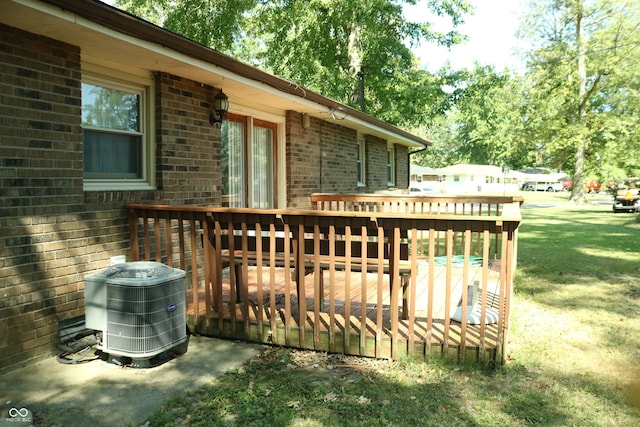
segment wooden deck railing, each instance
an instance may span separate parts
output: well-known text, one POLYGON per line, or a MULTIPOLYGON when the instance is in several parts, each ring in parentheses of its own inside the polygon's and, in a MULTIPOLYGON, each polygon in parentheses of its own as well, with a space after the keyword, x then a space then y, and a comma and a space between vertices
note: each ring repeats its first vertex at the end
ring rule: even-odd
POLYGON ((131 260, 155 260, 187 271, 188 322, 192 330, 202 334, 335 352, 394 359, 402 354, 423 355, 456 353, 461 359, 471 351, 477 358, 504 361, 509 321, 512 282, 515 265, 517 229, 520 222, 519 203, 502 203, 497 214, 472 214, 270 210, 130 205, 131 260), (461 319, 451 320, 457 307, 473 300, 469 293, 476 289, 474 313, 458 309, 461 319), (436 251, 439 238, 442 242, 442 256, 436 251), (459 244, 454 243, 457 235, 462 236, 459 244))
POLYGON ((349 194, 315 193, 311 195, 312 208, 316 210, 374 212, 429 214, 434 215, 443 214, 487 216, 500 214, 504 206, 515 202, 522 204, 524 200, 521 196, 476 196, 472 195, 464 196, 425 196, 394 194, 349 194))
MULTIPOLYGON (((312 206, 314 210, 352 212, 378 212, 438 215, 473 216, 500 216, 505 206, 509 206, 514 203, 521 205, 524 200, 521 196, 478 196, 470 195, 462 197, 450 196, 427 196, 376 194, 347 194, 315 193, 311 195, 312 206)), ((446 254, 446 242, 444 233, 437 232, 435 236, 435 255, 440 256, 446 254)), ((461 253, 465 243, 466 235, 455 230, 452 241, 454 253, 461 253)), ((481 252, 482 237, 478 231, 471 232, 471 246, 473 251, 477 253, 481 252)), ((490 254, 494 259, 499 257, 499 244, 500 234, 494 234, 490 254)), ((418 256, 426 256, 428 252, 424 245, 417 246, 418 256)), ((418 237, 420 241, 426 242, 425 230, 418 230, 418 237)))

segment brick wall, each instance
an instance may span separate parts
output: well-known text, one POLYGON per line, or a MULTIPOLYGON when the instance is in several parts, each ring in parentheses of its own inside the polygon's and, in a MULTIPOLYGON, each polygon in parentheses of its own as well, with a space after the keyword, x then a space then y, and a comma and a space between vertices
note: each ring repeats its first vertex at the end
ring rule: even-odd
POLYGON ((357 191, 356 180, 356 162, 357 156, 356 131, 332 122, 311 118, 309 129, 303 129, 302 124, 302 114, 290 110, 287 114, 286 126, 287 144, 287 183, 288 207, 297 208, 311 208, 310 193, 319 192, 352 193, 357 191))
POLYGON ((395 145, 395 157, 396 165, 395 163, 396 179, 396 187, 400 189, 404 189, 408 188, 409 184, 409 165, 410 161, 407 147, 399 145, 395 145))
POLYGON ((365 155, 366 159, 365 165, 366 171, 366 176, 367 192, 373 192, 388 189, 387 170, 387 141, 370 135, 365 136, 366 151, 365 155))
MULTIPOLYGON (((302 114, 290 110, 287 115, 287 181, 288 206, 295 208, 311 208, 309 194, 316 192, 339 193, 375 192, 388 189, 386 170, 387 162, 387 141, 370 135, 365 135, 366 153, 366 187, 358 187, 356 167, 357 155, 357 132, 331 121, 325 121, 312 117, 310 129, 302 129, 302 114)), ((408 166, 409 162, 406 147, 396 145, 396 164, 397 186, 408 187, 408 166)))
POLYGON ((84 314, 84 276, 108 266, 110 256, 129 255, 128 217, 124 205, 128 203, 215 204, 219 202, 220 186, 219 131, 208 123, 209 104, 215 92, 211 87, 170 75, 157 75, 156 113, 157 125, 163 125, 163 131, 157 131, 157 191, 112 191, 84 192, 82 177, 81 80, 80 51, 77 47, 0 25, 0 139, 0 277, 0 371, 50 356, 57 338, 58 322, 84 314))
POLYGON ((320 192, 337 193, 352 193, 357 191, 357 172, 356 168, 357 154, 357 132, 331 121, 319 121, 321 153, 320 163, 321 167, 321 173, 320 192))
POLYGON ((209 114, 212 109, 212 101, 217 91, 213 87, 165 73, 157 73, 156 78, 156 127, 160 130, 157 134, 157 154, 158 164, 157 171, 158 189, 163 191, 163 200, 171 200, 173 204, 192 205, 211 205, 220 201, 221 193, 220 128, 209 123, 209 114))
POLYGON ((77 226, 83 222, 82 161, 82 142, 80 130, 80 53, 78 49, 52 40, 35 36, 0 25, 0 94, 2 101, 0 116, 0 155, 2 184, 0 188, 0 316, 0 366, 5 367, 37 358, 50 352, 57 329, 57 319, 82 314, 82 294, 79 283, 82 272, 81 264, 91 264, 93 254, 83 250, 91 239, 77 226))
POLYGON ((302 114, 294 111, 288 111, 286 117, 286 151, 288 155, 286 159, 286 165, 287 175, 286 179, 287 195, 287 206, 293 208, 311 208, 309 194, 320 191, 320 141, 319 132, 320 121, 312 117, 310 129, 305 130, 302 126, 302 114))

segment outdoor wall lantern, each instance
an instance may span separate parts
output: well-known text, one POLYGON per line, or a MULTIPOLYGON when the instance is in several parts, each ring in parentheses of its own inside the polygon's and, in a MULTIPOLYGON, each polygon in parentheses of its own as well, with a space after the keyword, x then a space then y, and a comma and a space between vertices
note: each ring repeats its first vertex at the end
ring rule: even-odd
POLYGON ((214 97, 213 110, 210 114, 209 118, 211 126, 217 123, 221 124, 229 108, 229 104, 228 97, 221 89, 220 92, 214 97))

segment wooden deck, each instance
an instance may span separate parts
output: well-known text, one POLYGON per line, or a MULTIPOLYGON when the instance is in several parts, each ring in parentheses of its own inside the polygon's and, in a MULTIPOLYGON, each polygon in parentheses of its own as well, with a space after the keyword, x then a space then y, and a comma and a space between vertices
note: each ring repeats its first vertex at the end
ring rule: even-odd
MULTIPOLYGON (((362 273, 351 273, 348 279, 345 272, 334 271, 332 280, 326 274, 322 307, 316 307, 314 275, 305 276, 306 312, 304 329, 317 341, 322 341, 320 335, 334 341, 339 339, 343 343, 334 343, 334 351, 347 351, 351 341, 357 343, 362 338, 360 318, 366 318, 366 339, 384 336, 391 338, 391 313, 388 277, 380 284, 378 274, 366 273, 366 285, 362 286, 362 273)), ((462 303, 463 285, 463 267, 453 268, 447 281, 447 266, 435 264, 431 273, 428 259, 419 261, 414 321, 398 319, 398 339, 414 343, 415 351, 428 353, 447 352, 450 348, 459 353, 463 349, 487 352, 495 351, 499 343, 497 323, 482 325, 465 325, 465 343, 461 342, 462 324, 454 320, 449 320, 449 327, 445 329, 445 323, 462 303), (429 298, 429 275, 433 274, 433 297, 429 298)), ((295 286, 290 286, 291 291, 286 294, 285 269, 276 269, 275 282, 271 292, 270 269, 264 269, 261 280, 261 289, 258 288, 258 269, 252 266, 248 269, 247 286, 248 301, 236 301, 233 316, 231 312, 231 292, 229 268, 225 269, 223 277, 224 322, 231 322, 233 318, 241 323, 247 323, 259 331, 268 328, 268 332, 263 334, 261 341, 277 343, 283 341, 273 336, 274 331, 284 331, 285 325, 287 294, 292 325, 295 330, 300 327, 297 298, 295 286), (257 325, 269 325, 264 328, 257 325)), ((187 311, 191 322, 195 322, 196 310, 199 318, 200 331, 206 334, 201 325, 215 325, 219 320, 219 315, 215 312, 213 300, 208 310, 204 286, 199 286, 197 299, 199 306, 195 309, 192 291, 187 292, 187 311)), ((487 276, 486 307, 499 310, 500 261, 490 263, 487 276)), ((467 282, 477 281, 483 283, 482 266, 469 267, 467 282)), ((324 351, 327 343, 321 343, 317 348, 324 351)), ((379 352, 372 348, 372 356, 380 356, 379 352)))
POLYGON ((408 212, 387 212, 387 198, 373 197, 375 212, 313 210, 257 210, 242 208, 130 205, 131 260, 154 260, 186 271, 188 325, 195 333, 209 336, 381 358, 426 357, 436 354, 505 364, 513 277, 517 262, 517 229, 521 220, 517 201, 497 200, 485 208, 480 199, 394 198, 395 206, 409 206, 408 212), (477 281, 481 287, 480 298, 474 304, 474 315, 479 314, 478 324, 470 324, 466 308, 460 322, 451 319, 456 308, 469 301, 470 285, 477 281), (238 291, 233 285, 237 276, 244 279, 238 291))

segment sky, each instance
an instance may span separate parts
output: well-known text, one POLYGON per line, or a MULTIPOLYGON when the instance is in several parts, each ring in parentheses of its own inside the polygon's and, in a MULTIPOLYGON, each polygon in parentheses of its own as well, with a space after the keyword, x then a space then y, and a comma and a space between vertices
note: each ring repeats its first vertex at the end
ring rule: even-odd
MULTIPOLYGON (((514 35, 518 28, 518 17, 523 9, 522 0, 470 0, 475 9, 475 14, 466 16, 464 25, 458 27, 459 31, 468 36, 469 40, 463 45, 457 45, 449 49, 431 44, 425 44, 412 50, 416 56, 420 58, 422 67, 434 72, 438 70, 448 59, 453 69, 472 68, 475 59, 482 65, 494 65, 497 71, 502 71, 506 65, 512 70, 523 67, 513 52, 519 45, 514 35)), ((418 16, 420 21, 435 22, 437 31, 451 31, 451 24, 445 20, 433 21, 439 17, 432 17, 424 6, 425 0, 421 0, 417 6, 405 6, 405 16, 414 21, 418 16)))

